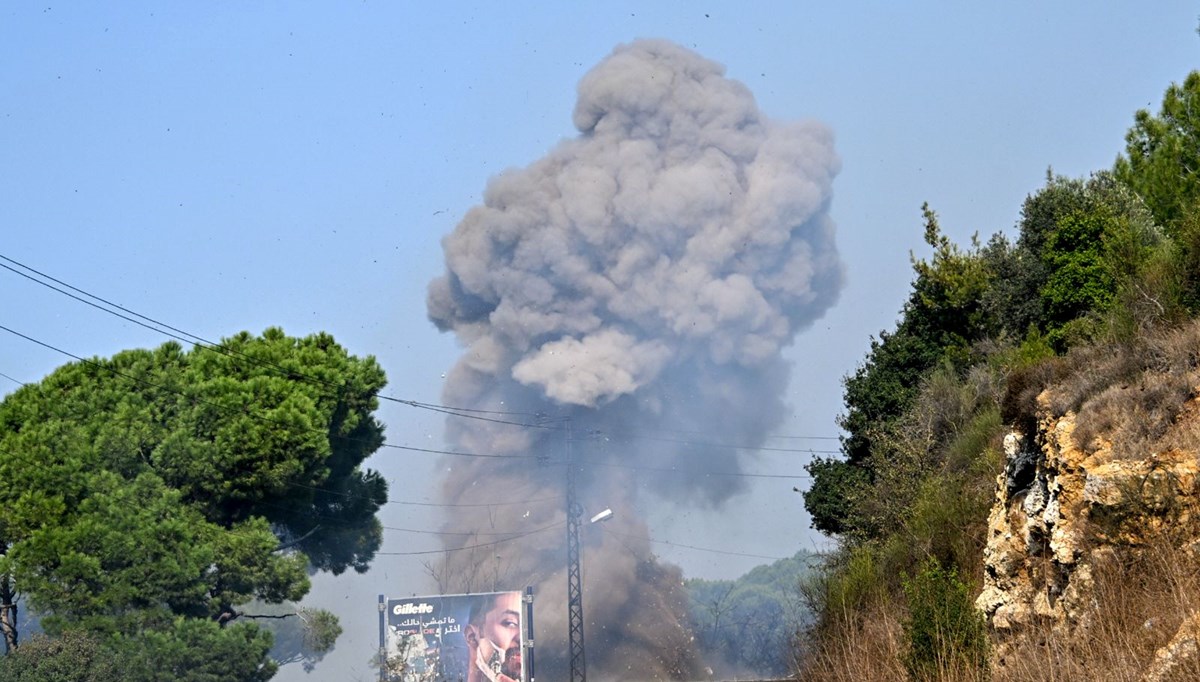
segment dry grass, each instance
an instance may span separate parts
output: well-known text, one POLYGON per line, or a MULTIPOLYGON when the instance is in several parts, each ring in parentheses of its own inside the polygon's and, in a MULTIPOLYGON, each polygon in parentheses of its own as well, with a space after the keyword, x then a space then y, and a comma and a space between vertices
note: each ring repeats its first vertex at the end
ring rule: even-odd
POLYGON ((1191 396, 1196 377, 1194 372, 1180 374, 1146 371, 1132 381, 1108 387, 1099 394, 1085 401, 1079 411, 1073 436, 1077 446, 1086 451, 1094 452, 1106 441, 1111 443, 1111 454, 1114 459, 1141 459, 1162 447, 1157 447, 1173 425, 1191 396))
MULTIPOLYGON (((1079 448, 1093 452, 1106 443, 1111 443, 1113 457, 1119 459, 1139 458, 1175 444, 1179 436, 1171 434, 1179 416, 1200 385, 1200 322, 1193 322, 1181 328, 1142 335, 1132 343, 1099 345, 1074 350, 1066 356, 1014 371, 1009 377, 1002 405, 1003 419, 1026 433, 1034 433, 1037 416, 1037 396, 1048 388, 1049 409, 1058 416, 1075 411, 1077 418, 1074 440, 1079 448)), ((1200 438, 1184 434, 1184 445, 1194 445, 1200 438)))
POLYGON ((829 625, 809 654, 798 679, 813 682, 859 682, 863 680, 904 680, 907 675, 902 660, 904 636, 902 622, 903 615, 893 604, 877 603, 851 614, 845 614, 835 623, 829 625))
MULTIPOLYGON (((1160 648, 1168 644, 1184 624, 1200 622, 1200 550, 1180 547, 1200 535, 1196 522, 1180 528, 1180 519, 1156 514, 1168 534, 1139 547, 1124 546, 1095 561, 1091 586, 1081 607, 1081 624, 1071 631, 1044 622, 1003 638, 994 635, 992 682, 1049 682, 1084 680, 1119 682, 1142 680, 1160 648)), ((1079 349, 1064 357, 1016 369, 1006 377, 1006 391, 1000 402, 1002 421, 1035 434, 1038 395, 1048 390, 1049 408, 1057 414, 1076 413, 1075 442, 1089 452, 1108 446, 1116 459, 1141 459, 1169 449, 1200 453, 1200 321, 1172 331, 1144 335, 1133 342, 1079 349)), ((822 682, 908 679, 904 661, 908 645, 903 625, 908 614, 902 596, 885 589, 868 603, 859 602, 851 611, 826 619, 810 639, 798 680, 822 682)), ((945 669, 936 672, 937 682, 982 682, 980 671, 945 669)), ((1200 656, 1185 662, 1167 680, 1200 680, 1200 656)), ((946 432, 941 421, 925 420, 921 434, 946 432)), ((944 391, 931 394, 938 407, 955 395, 944 391)), ((961 565, 979 565, 959 559, 961 565)))
MULTIPOLYGON (((1185 620, 1200 611, 1200 564, 1194 555, 1164 540, 1134 555, 1112 555, 1096 567, 1092 599, 1081 620, 1083 624, 1070 634, 1045 624, 1022 633, 1017 639, 999 647, 1001 652, 994 662, 995 682, 1056 682, 1068 680, 1094 680, 1102 682, 1133 682, 1141 680, 1153 661, 1155 652, 1170 641, 1185 620)), ((1200 680, 1200 659, 1182 664, 1169 679, 1200 680)))
MULTIPOLYGON (((1200 613, 1200 560, 1195 551, 1178 547, 1180 536, 1161 538, 1146 548, 1110 553, 1095 563, 1093 588, 1079 626, 1072 632, 1044 623, 1027 628, 1013 637, 994 640, 991 682, 1062 682, 1084 680, 1103 682, 1135 682, 1141 680, 1153 661, 1155 652, 1170 642, 1186 619, 1200 613)), ((810 649, 797 679, 806 682, 856 682, 864 680, 908 680, 903 661, 906 645, 903 624, 906 613, 900 601, 885 601, 844 616, 828 625, 810 649)), ((946 668, 934 678, 937 682, 983 682, 984 678, 978 671, 946 668)), ((1184 663, 1166 680, 1200 680, 1200 656, 1184 663)))
MULTIPOLYGON (((851 682, 905 680, 909 678, 903 660, 906 646, 903 622, 906 615, 902 606, 895 602, 878 603, 855 614, 842 619, 829 630, 807 657, 804 666, 796 678, 805 682, 851 682)), ((955 665, 948 661, 929 682, 985 682, 986 676, 978 670, 961 665, 955 665)))

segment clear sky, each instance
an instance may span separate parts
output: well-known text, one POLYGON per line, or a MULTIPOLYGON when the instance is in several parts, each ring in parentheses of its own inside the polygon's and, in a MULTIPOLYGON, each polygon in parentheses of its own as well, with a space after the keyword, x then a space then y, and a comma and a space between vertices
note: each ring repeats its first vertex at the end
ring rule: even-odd
MULTIPOLYGON (((381 2, 57 3, 6 3, 0 11, 0 253, 147 315, 208 338, 277 325, 294 335, 327 330, 354 353, 376 355, 390 378, 390 395, 435 403, 459 348, 425 319, 425 285, 444 270, 440 240, 476 202, 488 178, 508 167, 526 165, 575 132, 570 122, 577 80, 617 44, 645 36, 671 39, 718 62, 753 91, 763 112, 775 119, 820 119, 834 130, 842 163, 832 210, 848 278, 838 305, 795 343, 791 419, 780 435, 836 437, 842 377, 861 361, 872 334, 891 326, 908 291, 910 251, 923 254, 920 203, 928 200, 953 238, 1012 230, 1023 198, 1042 184, 1047 168, 1073 177, 1111 166, 1137 108, 1157 108, 1164 88, 1198 66, 1197 5, 1191 2, 829 3, 787 2, 528 3, 381 2)), ((663 555, 697 577, 734 577, 762 560, 683 548, 680 544, 772 557, 821 546, 792 487, 805 480, 765 479, 721 510, 652 510, 651 531, 663 555)), ((0 270, 0 324, 84 357, 161 344, 164 338, 0 270)), ((380 557, 366 576, 317 577, 309 602, 338 612, 347 635, 311 677, 366 680, 375 631, 374 595, 426 590, 420 557, 380 557)), ((389 451, 368 462, 391 478, 393 499, 434 500, 435 460, 389 451)), ((0 374, 35 382, 69 358, 0 332, 0 374)), ((388 403, 381 410, 390 443, 439 447, 443 438, 439 415, 388 403)), ((385 525, 432 530, 439 520, 430 508, 388 504, 385 525)), ((754 471, 802 475, 808 454, 762 453, 754 471)), ((386 530, 383 552, 435 549, 435 536, 386 530)), ((304 679, 304 672, 290 665, 276 679, 304 679)), ((0 376, 0 396, 17 385, 0 376)))

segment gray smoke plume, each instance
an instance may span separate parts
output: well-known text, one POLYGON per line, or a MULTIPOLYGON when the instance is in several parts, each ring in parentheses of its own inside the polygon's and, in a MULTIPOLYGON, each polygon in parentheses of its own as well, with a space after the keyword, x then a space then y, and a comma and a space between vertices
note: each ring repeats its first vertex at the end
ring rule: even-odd
MULTIPOLYGON (((439 329, 456 333, 466 351, 448 376, 442 399, 449 405, 504 413, 489 418, 528 423, 533 427, 451 417, 446 428, 449 442, 467 452, 538 456, 544 460, 445 458, 445 500, 461 505, 556 498, 522 505, 459 508, 447 519, 445 530, 479 535, 451 536, 447 550, 495 540, 491 533, 532 530, 563 522, 564 459, 579 462, 579 499, 591 511, 612 506, 617 517, 603 528, 585 527, 584 577, 589 673, 600 679, 686 679, 696 675, 699 663, 690 638, 679 569, 653 560, 644 523, 631 513, 638 495, 653 495, 679 505, 717 506, 743 488, 745 479, 727 475, 753 460, 753 452, 721 444, 758 446, 782 419, 789 368, 780 351, 834 303, 843 277, 828 213, 832 181, 839 168, 829 130, 816 122, 782 123, 764 117, 746 86, 724 76, 723 67, 669 42, 644 40, 621 46, 581 79, 573 121, 580 132, 525 169, 507 170, 489 181, 482 204, 471 209, 444 243, 447 272, 429 285, 428 312, 439 329), (570 419, 537 422, 536 414, 570 419)), ((456 553, 436 572, 444 590, 481 591, 500 579, 502 588, 538 584, 538 674, 544 679, 566 679, 565 541, 562 526, 505 543, 456 553)))

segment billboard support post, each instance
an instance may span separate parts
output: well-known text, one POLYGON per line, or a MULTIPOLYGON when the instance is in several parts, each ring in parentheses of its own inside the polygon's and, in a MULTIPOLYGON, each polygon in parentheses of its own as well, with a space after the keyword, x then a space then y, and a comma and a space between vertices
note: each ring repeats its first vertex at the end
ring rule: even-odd
POLYGON ((526 669, 528 673, 528 682, 535 682, 534 641, 533 602, 533 586, 526 586, 524 599, 526 630, 524 643, 525 649, 525 653, 526 669))
POLYGON ((379 680, 382 682, 387 679, 387 648, 386 633, 387 629, 386 622, 387 618, 386 609, 386 596, 381 593, 378 597, 379 631, 379 680))

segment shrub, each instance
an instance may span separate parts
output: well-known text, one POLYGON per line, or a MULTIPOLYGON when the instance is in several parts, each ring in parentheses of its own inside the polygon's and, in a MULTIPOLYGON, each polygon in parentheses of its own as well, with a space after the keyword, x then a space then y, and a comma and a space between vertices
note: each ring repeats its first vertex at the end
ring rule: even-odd
POLYGON ((909 617, 904 626, 909 649, 904 656, 904 663, 910 677, 917 681, 942 679, 948 675, 969 675, 973 672, 984 678, 988 669, 988 654, 989 644, 983 617, 974 607, 970 588, 958 578, 956 569, 944 568, 933 558, 913 577, 903 583, 909 609, 909 617))
POLYGON ((105 650, 93 636, 81 632, 69 631, 56 638, 39 635, 33 637, 9 655, 0 657, 0 682, 116 682, 126 679, 122 670, 122 662, 113 656, 112 652, 105 650))

